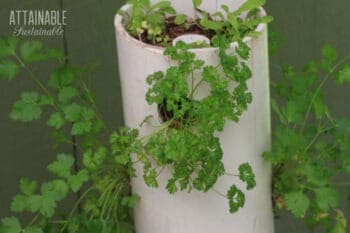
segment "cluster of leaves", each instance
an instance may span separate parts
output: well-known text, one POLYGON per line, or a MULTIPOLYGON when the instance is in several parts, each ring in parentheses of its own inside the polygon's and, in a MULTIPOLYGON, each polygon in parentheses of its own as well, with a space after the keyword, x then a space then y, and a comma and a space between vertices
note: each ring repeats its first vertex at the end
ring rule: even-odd
POLYGON ((171 6, 171 1, 161 1, 151 5, 151 0, 128 0, 127 3, 132 5, 131 13, 122 10, 118 12, 123 16, 123 18, 125 23, 130 34, 138 37, 140 41, 146 40, 144 41, 152 42, 153 44, 162 42, 165 38, 164 39, 163 33, 165 26, 164 22, 165 20, 166 14, 176 14, 176 11, 171 6))
MULTIPOLYGON (((216 31, 217 33, 226 35, 230 41, 238 41, 242 40, 245 36, 255 36, 259 34, 255 31, 254 31, 259 24, 264 23, 268 23, 273 20, 273 16, 259 16, 260 9, 258 8, 265 4, 266 0, 249 0, 242 4, 236 11, 231 12, 226 4, 221 6, 222 10, 215 13, 211 15, 205 12, 202 12, 202 16, 200 20, 200 24, 206 28, 212 30, 216 31), (243 17, 244 12, 246 15, 243 17)), ((199 7, 195 5, 196 8, 199 7)))
MULTIPOLYGON (((218 178, 226 173, 222 160, 223 154, 219 140, 215 133, 223 130, 227 120, 238 122, 241 115, 247 108, 252 99, 251 93, 247 90, 247 81, 251 76, 251 71, 244 62, 249 56, 249 47, 242 45, 236 49, 236 52, 228 52, 230 43, 225 36, 218 35, 213 40, 213 44, 220 47, 220 56, 223 73, 218 68, 210 65, 205 65, 204 61, 196 59, 195 54, 189 51, 187 45, 179 41, 176 46, 167 47, 164 54, 170 57, 178 65, 170 67, 166 72, 159 71, 147 76, 147 83, 151 86, 146 95, 146 99, 149 104, 156 104, 161 109, 160 114, 166 116, 161 127, 149 136, 144 146, 142 153, 150 157, 161 169, 157 172, 157 167, 153 167, 150 160, 144 160, 144 175, 146 183, 150 186, 157 187, 157 177, 161 171, 162 167, 171 167, 173 171, 166 187, 170 194, 182 190, 189 190, 194 189, 205 192, 213 188, 218 178), (202 86, 210 86, 210 93, 200 100, 196 99, 196 91, 202 86), (232 83, 236 84, 234 88, 232 83)), ((231 212, 236 212, 244 203, 244 194, 234 184, 226 196, 229 200, 231 212), (231 190, 237 190, 242 198, 237 199, 231 190)), ((241 182, 247 182, 247 190, 255 187, 255 178, 249 163, 239 168, 241 182)))
POLYGON ((336 233, 346 233, 346 221, 339 205, 339 194, 336 186, 348 186, 350 183, 341 182, 339 177, 350 173, 350 121, 343 119, 335 119, 331 114, 324 100, 323 89, 326 82, 333 81, 337 84, 343 84, 350 83, 350 67, 347 63, 348 58, 339 61, 337 53, 331 46, 327 45, 322 50, 323 59, 318 63, 312 61, 307 64, 300 73, 296 72, 294 68, 290 66, 283 67, 283 81, 275 85, 275 90, 279 103, 273 99, 272 106, 279 120, 273 135, 272 152, 265 152, 264 157, 274 165, 273 183, 274 195, 277 207, 289 210, 298 218, 303 218, 310 226, 322 225, 329 232, 336 233))
POLYGON ((59 51, 47 48, 37 41, 31 41, 20 44, 17 38, 4 38, 0 37, 0 77, 12 81, 21 71, 25 72, 24 76, 32 79, 36 86, 36 91, 24 92, 14 105, 10 115, 12 119, 23 122, 29 122, 47 117, 46 124, 54 130, 53 134, 58 143, 66 143, 77 147, 78 154, 82 156, 80 169, 75 166, 78 164, 73 155, 61 152, 54 161, 47 167, 54 178, 39 185, 39 183, 25 178, 20 181, 21 194, 15 196, 11 205, 11 210, 16 213, 28 213, 33 215, 33 220, 23 225, 17 217, 3 218, 0 227, 0 233, 59 233, 103 232, 107 233, 116 232, 128 233, 133 232, 131 215, 129 210, 137 200, 137 196, 130 196, 130 189, 128 185, 128 169, 115 161, 113 144, 104 143, 104 137, 109 133, 96 106, 93 94, 89 89, 83 76, 89 71, 90 67, 83 67, 75 68, 65 63, 65 56, 59 51), (59 62, 59 67, 54 70, 48 79, 39 78, 30 66, 33 62, 50 61, 59 62), (66 214, 60 208, 59 202, 66 198, 70 193, 79 193, 79 199, 70 213, 66 214))
POLYGON ((124 22, 129 33, 139 39, 140 41, 149 42, 153 44, 158 44, 162 42, 167 43, 169 40, 165 32, 165 18, 170 15, 176 15, 174 22, 178 25, 184 25, 186 29, 191 24, 198 24, 198 26, 204 30, 217 32, 215 34, 224 34, 231 42, 236 41, 240 41, 247 36, 255 36, 259 34, 254 31, 259 24, 264 23, 268 23, 273 20, 272 16, 259 16, 260 11, 259 7, 265 4, 266 0, 247 0, 241 7, 234 11, 230 11, 228 5, 221 5, 222 11, 211 14, 199 9, 200 5, 202 4, 202 0, 192 0, 193 6, 201 15, 198 19, 187 21, 191 18, 184 14, 177 14, 169 1, 161 1, 152 5, 150 0, 130 0, 126 2, 132 5, 131 13, 124 11, 118 11, 123 16, 124 22))

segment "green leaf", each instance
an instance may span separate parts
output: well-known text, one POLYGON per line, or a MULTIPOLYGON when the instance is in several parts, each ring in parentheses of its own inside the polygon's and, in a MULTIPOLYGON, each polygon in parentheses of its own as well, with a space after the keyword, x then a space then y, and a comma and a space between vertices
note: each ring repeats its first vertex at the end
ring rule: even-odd
POLYGON ((314 164, 308 164, 303 170, 303 171, 307 178, 308 182, 309 182, 314 185, 321 186, 323 186, 329 184, 331 175, 327 168, 322 164, 320 163, 316 163, 314 164))
POLYGON ((131 196, 127 196, 123 197, 122 201, 121 202, 122 205, 125 206, 132 208, 135 207, 136 203, 140 200, 140 196, 136 194, 132 194, 131 196))
POLYGON ((292 192, 285 194, 284 199, 285 197, 285 202, 286 208, 290 211, 298 218, 303 218, 310 205, 310 203, 309 199, 303 192, 299 191, 297 192, 292 192))
POLYGON ((43 233, 43 231, 40 227, 36 226, 29 226, 25 228, 24 233, 43 233))
POLYGON ((120 154, 114 157, 115 162, 122 165, 128 165, 126 164, 130 163, 130 155, 127 153, 124 153, 120 154))
POLYGON ((218 21, 214 21, 207 18, 209 17, 205 14, 203 18, 201 19, 200 24, 205 27, 212 30, 217 31, 217 30, 221 30, 223 26, 223 23, 218 21))
POLYGON ((79 170, 78 174, 68 177, 68 183, 73 191, 74 192, 76 192, 80 190, 82 186, 89 178, 88 173, 86 169, 84 169, 80 171, 79 170))
POLYGON ((76 88, 69 86, 62 88, 58 94, 58 100, 62 103, 66 103, 70 101, 75 97, 78 95, 78 90, 76 88))
POLYGON ((227 193, 227 197, 229 201, 229 209, 230 213, 234 213, 238 211, 238 209, 243 207, 245 202, 245 196, 243 192, 234 185, 232 185, 228 191, 227 193))
POLYGON ((337 191, 333 189, 328 187, 323 187, 325 188, 320 188, 316 190, 315 189, 316 198, 316 202, 319 208, 323 211, 327 212, 332 208, 334 208, 338 206, 338 203, 339 199, 337 191))
POLYGON ((40 195, 32 195, 28 197, 28 207, 29 211, 33 212, 33 213, 38 211, 41 207, 42 203, 42 196, 40 195))
POLYGON ((108 151, 107 150, 106 148, 101 146, 101 147, 98 148, 94 154, 91 149, 86 151, 83 155, 83 165, 90 170, 94 170, 99 169, 99 167, 104 161, 107 156, 108 151))
POLYGON ((50 76, 48 83, 49 86, 57 90, 65 87, 68 86, 72 85, 77 75, 78 76, 80 73, 80 71, 76 69, 75 69, 68 65, 64 65, 53 72, 52 73, 50 76))
POLYGON ((237 9, 234 13, 237 17, 238 16, 242 13, 246 11, 249 11, 259 7, 265 4, 266 2, 266 0, 248 0, 237 9))
POLYGON ((17 37, 2 37, 1 35, 0 40, 0 58, 6 57, 10 55, 15 55, 16 53, 16 48, 18 44, 19 40, 17 37))
POLYGON ((324 69, 329 70, 331 69, 332 64, 338 57, 337 52, 331 45, 327 44, 323 47, 322 52, 322 54, 323 58, 321 62, 321 65, 324 69))
POLYGON ((13 120, 17 120, 21 121, 26 122, 32 121, 40 118, 42 112, 40 107, 38 103, 39 99, 39 97, 38 93, 34 92, 27 92, 29 93, 24 93, 21 95, 21 99, 15 103, 12 110, 10 114, 10 116, 13 120))
POLYGON ((0 229, 0 232, 3 233, 20 233, 22 232, 22 228, 20 223, 18 219, 14 217, 9 217, 11 218, 6 218, 2 219, 2 225, 0 229))
POLYGON ((63 111, 65 115, 65 119, 72 122, 80 120, 81 116, 83 110, 82 107, 75 103, 68 105, 63 108, 63 111))
POLYGON ((80 121, 73 124, 71 133, 76 136, 83 135, 87 133, 91 132, 92 126, 92 122, 90 121, 80 121))
POLYGON ((247 190, 249 190, 255 187, 256 186, 255 175, 253 172, 252 168, 249 163, 244 163, 239 166, 239 176, 240 180, 246 183, 247 185, 247 190))
POLYGON ((3 60, 1 61, 0 62, 0 78, 4 78, 8 80, 11 80, 18 74, 19 70, 19 66, 14 62, 10 60, 3 60))
POLYGON ((187 16, 184 14, 180 14, 176 16, 175 20, 175 24, 180 25, 186 22, 186 20, 187 16))
POLYGON ((348 64, 346 64, 343 68, 336 73, 335 77, 335 81, 336 83, 341 85, 346 83, 350 82, 350 65, 348 64))
POLYGON ((171 6, 171 2, 169 1, 160 1, 152 5, 151 9, 161 10, 160 11, 164 10, 166 11, 170 9, 168 8, 172 8, 171 6))
POLYGON ((41 188, 41 192, 43 197, 47 197, 55 201, 59 201, 65 198, 66 197, 69 190, 68 184, 63 180, 61 180, 57 179, 50 182, 46 182, 42 184, 41 188))
POLYGON ((16 212, 21 212, 25 211, 28 206, 28 197, 24 195, 16 195, 13 200, 11 204, 11 211, 16 212))
POLYGON ((49 196, 42 196, 41 200, 40 211, 41 214, 46 217, 49 218, 53 216, 55 212, 56 204, 55 200, 49 196))
POLYGON ((56 128, 54 129, 59 129, 63 127, 65 124, 65 120, 61 115, 61 114, 57 112, 52 114, 51 115, 46 124, 49 126, 56 128))
POLYGON ((49 95, 40 95, 39 100, 38 102, 39 106, 53 106, 55 101, 54 100, 53 96, 49 95))
POLYGON ((166 186, 167 191, 171 194, 173 194, 177 192, 178 190, 177 186, 176 185, 176 179, 169 179, 166 186))
POLYGON ((22 178, 20 181, 20 189, 24 194, 28 195, 32 195, 35 191, 37 187, 37 182, 35 181, 30 181, 30 180, 26 178, 22 178))
POLYGON ((202 0, 192 0, 194 7, 197 8, 202 4, 202 0))
POLYGON ((155 169, 151 169, 148 173, 144 173, 144 180, 147 186, 156 188, 158 187, 157 176, 157 171, 155 169))
POLYGON ((38 41, 29 41, 24 43, 23 43, 20 48, 20 52, 21 56, 24 61, 29 62, 39 61, 51 59, 51 58, 62 59, 64 58, 64 54, 61 51, 53 49, 48 49, 43 46, 42 42, 38 41))
POLYGON ((59 176, 60 177, 66 178, 70 177, 71 173, 71 169, 74 163, 74 158, 72 155, 66 154, 59 154, 57 157, 57 159, 55 161, 48 165, 48 170, 55 175, 59 176))
POLYGON ((24 61, 28 61, 28 62, 37 60, 37 58, 41 56, 41 52, 43 47, 43 44, 39 41, 31 41, 23 43, 20 49, 21 57, 22 57, 24 61))

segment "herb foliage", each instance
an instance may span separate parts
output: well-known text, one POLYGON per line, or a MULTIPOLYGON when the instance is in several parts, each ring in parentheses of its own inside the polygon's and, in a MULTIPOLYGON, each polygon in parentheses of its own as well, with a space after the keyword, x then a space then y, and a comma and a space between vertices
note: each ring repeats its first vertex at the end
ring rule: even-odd
POLYGON ((319 63, 312 61, 305 65, 302 71, 298 73, 293 66, 284 66, 282 70, 283 78, 281 82, 274 84, 274 89, 278 100, 272 100, 272 107, 278 119, 273 136, 272 150, 264 154, 265 158, 273 164, 273 190, 276 206, 290 211, 298 218, 304 219, 308 225, 314 227, 320 225, 328 232, 346 233, 346 222, 340 202, 339 186, 349 187, 349 183, 340 181, 340 177, 349 174, 349 151, 350 121, 346 119, 338 119, 333 116, 324 99, 323 89, 327 82, 333 82, 340 85, 350 83, 349 62, 349 56, 339 60, 336 50, 329 45, 325 45, 322 51, 322 59, 319 63))

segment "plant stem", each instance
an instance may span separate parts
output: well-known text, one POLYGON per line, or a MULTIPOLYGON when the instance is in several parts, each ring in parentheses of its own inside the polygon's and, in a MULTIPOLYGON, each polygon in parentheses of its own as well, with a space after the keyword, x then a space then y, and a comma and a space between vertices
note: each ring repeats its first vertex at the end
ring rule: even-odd
POLYGON ((220 196, 223 196, 221 197, 227 198, 227 196, 222 193, 218 191, 214 188, 212 188, 213 191, 220 196))
MULTIPOLYGON (((81 202, 85 197, 88 193, 94 189, 94 187, 92 186, 83 193, 75 204, 73 208, 69 214, 69 218, 71 218, 81 202)), ((69 222, 68 220, 63 226, 61 230, 60 229, 60 233, 64 232, 64 231, 66 228, 69 222)))
POLYGON ((312 97, 309 105, 305 116, 304 121, 300 130, 300 133, 302 133, 305 128, 306 124, 310 114, 313 103, 318 95, 325 84, 329 79, 333 73, 337 70, 339 66, 343 64, 344 62, 350 58, 350 54, 349 56, 347 56, 341 60, 330 69, 328 73, 321 82, 312 97))
POLYGON ((46 93, 44 94, 46 94, 51 97, 52 96, 50 92, 48 90, 41 82, 33 72, 32 70, 28 68, 25 64, 17 54, 14 54, 15 57, 20 64, 30 75, 30 76, 35 83, 40 87, 40 89, 46 93))
POLYGON ((225 175, 236 177, 239 177, 239 175, 229 173, 225 172, 225 175))

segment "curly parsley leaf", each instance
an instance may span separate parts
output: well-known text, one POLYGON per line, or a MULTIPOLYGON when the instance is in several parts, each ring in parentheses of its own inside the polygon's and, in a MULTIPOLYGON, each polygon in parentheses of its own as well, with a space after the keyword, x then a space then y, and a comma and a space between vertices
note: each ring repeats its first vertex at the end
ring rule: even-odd
POLYGON ((247 185, 247 190, 249 190, 255 187, 256 186, 255 175, 253 172, 252 168, 249 163, 244 163, 239 166, 239 176, 240 180, 246 183, 247 185))

